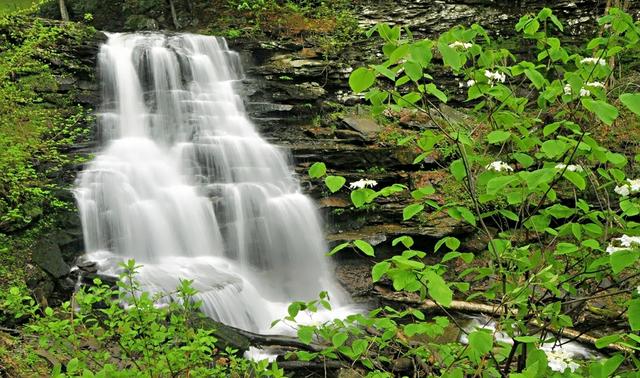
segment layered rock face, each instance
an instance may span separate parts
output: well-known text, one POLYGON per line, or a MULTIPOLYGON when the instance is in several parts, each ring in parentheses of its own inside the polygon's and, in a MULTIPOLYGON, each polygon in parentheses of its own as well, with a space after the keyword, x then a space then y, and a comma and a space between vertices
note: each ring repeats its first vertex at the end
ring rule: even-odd
MULTIPOLYGON (((442 214, 430 214, 410 222, 402 222, 402 209, 410 200, 408 193, 378 200, 375 204, 359 209, 352 208, 348 188, 331 195, 320 180, 310 180, 305 172, 313 162, 325 162, 331 174, 345 176, 349 183, 363 178, 377 180, 378 188, 395 183, 405 184, 410 190, 432 184, 440 195, 456 198, 463 190, 453 184, 447 173, 447 156, 428 157, 422 164, 412 164, 417 152, 405 147, 398 147, 394 140, 404 131, 426 130, 433 127, 428 120, 402 116, 399 125, 387 126, 378 123, 357 106, 365 101, 351 94, 347 81, 352 69, 380 59, 380 40, 369 39, 354 43, 343 51, 322 52, 302 43, 263 41, 256 42, 232 41, 232 46, 243 54, 248 69, 244 87, 247 108, 263 134, 290 149, 305 189, 316 198, 325 215, 328 239, 334 243, 363 238, 378 247, 383 257, 390 249, 390 242, 396 235, 410 234, 426 248, 439 238, 452 234, 467 242, 467 250, 475 250, 474 236, 466 226, 442 214)), ((516 34, 514 26, 523 14, 536 12, 544 6, 551 7, 566 26, 562 38, 567 43, 579 44, 588 39, 597 28, 596 19, 606 11, 604 2, 586 0, 564 1, 461 0, 455 1, 401 0, 397 1, 361 2, 356 12, 360 26, 367 29, 380 22, 408 26, 417 36, 436 37, 454 25, 479 23, 496 39, 515 51, 525 54, 536 46, 517 43, 509 39, 516 34)), ((338 269, 339 275, 355 295, 367 293, 369 268, 351 259, 346 252, 338 269)), ((444 86, 453 106, 463 105, 464 94, 453 77, 435 71, 437 85, 444 86)), ((440 111, 461 123, 469 123, 464 114, 444 105, 440 111)), ((640 4, 632 4, 631 13, 640 16, 640 4)))

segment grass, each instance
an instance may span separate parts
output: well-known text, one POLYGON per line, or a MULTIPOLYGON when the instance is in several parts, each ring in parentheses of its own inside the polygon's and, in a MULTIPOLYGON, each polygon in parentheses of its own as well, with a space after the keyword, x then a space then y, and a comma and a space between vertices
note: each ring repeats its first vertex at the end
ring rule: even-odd
POLYGON ((24 9, 30 7, 36 0, 0 0, 0 15, 4 14, 8 14, 18 10, 24 9))

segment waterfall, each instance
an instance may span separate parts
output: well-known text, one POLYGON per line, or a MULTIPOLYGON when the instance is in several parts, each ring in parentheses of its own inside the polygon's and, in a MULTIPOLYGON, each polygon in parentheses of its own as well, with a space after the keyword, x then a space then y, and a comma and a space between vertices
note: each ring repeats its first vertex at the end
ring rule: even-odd
POLYGON ((334 280, 319 217, 313 203, 302 193, 288 161, 288 153, 262 139, 245 113, 242 100, 233 89, 243 75, 239 56, 228 48, 223 38, 185 34, 169 36, 158 34, 111 34, 99 53, 99 69, 103 92, 103 104, 97 116, 103 149, 79 176, 75 193, 81 214, 87 258, 98 261, 101 273, 116 273, 119 261, 134 258, 142 267, 138 277, 144 289, 154 292, 175 290, 180 278, 193 280, 206 314, 227 324, 255 331, 266 331, 272 320, 284 316, 289 301, 315 299, 320 291, 328 291, 334 307, 346 303, 347 299, 334 280))

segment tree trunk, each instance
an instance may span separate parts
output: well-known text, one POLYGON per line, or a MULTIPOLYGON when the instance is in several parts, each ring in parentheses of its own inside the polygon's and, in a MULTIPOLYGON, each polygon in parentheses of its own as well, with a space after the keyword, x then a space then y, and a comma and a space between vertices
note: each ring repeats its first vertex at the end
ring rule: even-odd
POLYGON ((63 21, 68 21, 70 20, 68 10, 66 6, 65 0, 59 0, 59 6, 60 10, 61 18, 63 21))
POLYGON ((169 0, 169 2, 171 13, 173 23, 176 30, 179 30, 180 28, 179 22, 177 16, 177 14, 174 2, 173 0, 169 0))

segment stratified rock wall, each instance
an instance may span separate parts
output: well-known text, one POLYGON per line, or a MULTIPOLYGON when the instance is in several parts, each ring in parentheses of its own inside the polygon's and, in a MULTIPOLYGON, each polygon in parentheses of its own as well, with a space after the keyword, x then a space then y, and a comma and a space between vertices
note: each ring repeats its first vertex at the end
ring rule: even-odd
MULTIPOLYGON (((317 199, 326 216, 328 239, 333 243, 363 238, 384 251, 396 235, 409 234, 415 237, 425 248, 436 239, 448 235, 454 235, 467 240, 467 250, 473 250, 474 246, 470 228, 441 214, 432 214, 411 222, 402 222, 402 209, 411 200, 407 194, 381 199, 375 204, 361 209, 351 207, 348 188, 331 195, 320 180, 310 180, 306 174, 309 165, 318 161, 326 163, 329 173, 346 177, 348 183, 364 178, 377 180, 380 187, 396 183, 407 185, 411 189, 432 184, 441 195, 458 196, 462 189, 455 186, 446 173, 448 162, 446 156, 432 156, 419 166, 412 163, 418 152, 395 145, 396 129, 377 124, 356 104, 363 103, 362 99, 351 94, 347 81, 352 69, 380 59, 380 40, 364 38, 342 51, 324 52, 303 43, 264 41, 232 41, 232 46, 244 55, 247 78, 244 83, 246 106, 254 121, 258 123, 263 134, 290 150, 304 188, 317 199)), ((418 36, 435 37, 455 25, 479 23, 497 40, 516 52, 527 54, 533 46, 510 40, 516 33, 514 27, 520 17, 529 12, 537 12, 544 6, 550 7, 566 26, 561 38, 566 43, 581 44, 597 32, 596 18, 605 13, 606 1, 580 0, 575 1, 557 0, 542 1, 526 0, 460 0, 454 1, 418 0, 360 2, 356 12, 360 26, 367 29, 380 22, 406 26, 418 36)), ((339 264, 339 275, 354 293, 362 291, 362 274, 368 274, 368 270, 350 260, 339 264)), ((439 86, 443 86, 453 105, 461 105, 464 94, 453 77, 436 72, 435 76, 439 86)), ((433 126, 428 121, 407 119, 398 126, 411 130, 422 130, 433 126)), ((450 117, 466 122, 464 114, 446 106, 441 109, 450 117)), ((640 4, 634 2, 631 12, 640 17, 640 4)))

